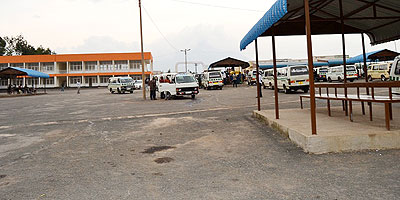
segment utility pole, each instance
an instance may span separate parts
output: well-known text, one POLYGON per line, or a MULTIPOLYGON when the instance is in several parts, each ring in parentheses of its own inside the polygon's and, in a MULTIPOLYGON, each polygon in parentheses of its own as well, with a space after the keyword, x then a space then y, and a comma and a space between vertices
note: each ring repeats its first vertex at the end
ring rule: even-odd
POLYGON ((184 50, 180 50, 180 51, 185 53, 185 71, 186 73, 188 69, 187 66, 187 51, 190 51, 192 49, 182 49, 184 50))
POLYGON ((142 23, 142 19, 141 4, 141 0, 139 0, 139 4, 140 18, 140 27, 141 43, 141 55, 142 71, 142 86, 143 96, 143 100, 146 100, 146 92, 145 81, 146 77, 145 76, 145 72, 144 67, 145 67, 143 47, 143 38, 142 23))

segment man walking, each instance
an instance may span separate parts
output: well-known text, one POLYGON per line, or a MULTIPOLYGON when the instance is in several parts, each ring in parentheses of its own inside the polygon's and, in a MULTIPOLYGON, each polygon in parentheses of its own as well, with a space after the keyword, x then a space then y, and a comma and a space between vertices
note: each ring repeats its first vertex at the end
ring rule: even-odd
POLYGON ((79 80, 76 84, 78 88, 77 93, 78 94, 80 94, 80 90, 81 84, 79 80))
POLYGON ((156 100, 156 81, 154 76, 153 78, 150 82, 149 80, 150 94, 150 99, 152 100, 156 100))

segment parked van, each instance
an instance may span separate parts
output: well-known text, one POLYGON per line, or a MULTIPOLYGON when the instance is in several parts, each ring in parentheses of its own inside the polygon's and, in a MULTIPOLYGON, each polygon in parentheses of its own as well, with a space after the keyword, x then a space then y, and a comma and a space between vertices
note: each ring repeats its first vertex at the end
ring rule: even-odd
POLYGON ((389 75, 391 64, 392 63, 377 63, 375 64, 371 64, 368 68, 368 78, 371 82, 374 79, 380 79, 383 81, 389 80, 390 75, 389 75))
MULTIPOLYGON (((338 66, 336 67, 330 67, 328 72, 327 75, 326 75, 329 82, 335 81, 339 81, 339 82, 344 80, 344 66, 338 66)), ((347 80, 349 80, 351 82, 358 79, 358 76, 357 71, 354 65, 348 65, 346 66, 347 76, 347 80)))
POLYGON ((195 97, 199 92, 199 86, 197 81, 193 75, 189 73, 169 73, 165 74, 161 74, 159 78, 157 80, 158 91, 160 94, 160 98, 162 99, 166 98, 169 99, 174 96, 191 96, 192 99, 196 98, 195 97), (160 81, 160 80, 164 80, 165 81, 160 81))
POLYGON ((133 93, 134 87, 134 82, 132 78, 130 77, 110 77, 108 83, 108 90, 112 93, 116 92, 121 93, 123 93, 128 92, 133 93))
POLYGON ((278 69, 277 74, 277 85, 278 89, 282 89, 287 94, 291 92, 292 91, 296 91, 299 89, 303 90, 306 94, 309 90, 309 78, 308 67, 306 66, 289 66, 287 67, 278 69))
MULTIPOLYGON (((400 56, 398 56, 394 61, 391 67, 390 74, 390 80, 393 81, 400 81, 400 56)), ((400 94, 400 88, 392 88, 392 92, 398 94, 400 94)))
POLYGON ((213 88, 222 90, 222 89, 224 85, 223 80, 223 76, 221 72, 222 71, 212 70, 210 71, 206 71, 203 73, 201 83, 205 90, 213 88))
POLYGON ((274 80, 273 69, 269 69, 264 71, 264 75, 262 79, 263 84, 263 88, 266 89, 268 87, 269 89, 273 89, 274 87, 274 80))
POLYGON ((320 67, 315 69, 315 73, 314 73, 315 75, 314 79, 317 81, 321 81, 321 80, 325 82, 327 81, 327 77, 326 76, 329 70, 329 68, 327 67, 320 67))
MULTIPOLYGON (((251 70, 253 71, 249 71, 247 77, 248 86, 249 85, 254 85, 258 82, 256 82, 257 76, 256 78, 257 73, 256 70, 251 70)), ((259 74, 260 75, 262 75, 262 71, 260 69, 259 74)))

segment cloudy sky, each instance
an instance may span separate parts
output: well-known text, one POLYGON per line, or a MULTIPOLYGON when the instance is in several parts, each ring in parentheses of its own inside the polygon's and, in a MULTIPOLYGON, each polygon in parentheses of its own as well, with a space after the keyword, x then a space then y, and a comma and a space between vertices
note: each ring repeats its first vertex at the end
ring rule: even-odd
MULTIPOLYGON (((153 53, 155 64, 155 70, 163 70, 174 69, 176 62, 184 62, 184 56, 179 49, 190 48, 187 60, 203 62, 207 65, 229 56, 248 61, 255 59, 253 43, 245 51, 239 51, 240 40, 271 6, 276 0, 143 0, 144 49, 153 53)), ((139 12, 137 0, 2 0, 0 16, 1 36, 15 36, 21 33, 33 46, 42 45, 50 48, 59 54, 66 53, 140 52, 139 12)), ((294 37, 277 37, 277 58, 306 58, 306 41, 304 36, 294 37)), ((340 35, 334 36, 313 36, 314 55, 332 55, 341 54, 341 40, 340 35)), ((347 54, 354 56, 361 53, 361 42, 360 35, 346 35, 347 54)), ((259 55, 261 59, 271 59, 270 38, 261 38, 259 42, 260 50, 259 55)), ((371 47, 367 44, 367 50, 371 51, 384 48, 395 50, 396 46, 395 42, 371 47)), ((397 48, 400 50, 400 42, 397 40, 397 48)), ((194 66, 190 66, 193 71, 194 66)))

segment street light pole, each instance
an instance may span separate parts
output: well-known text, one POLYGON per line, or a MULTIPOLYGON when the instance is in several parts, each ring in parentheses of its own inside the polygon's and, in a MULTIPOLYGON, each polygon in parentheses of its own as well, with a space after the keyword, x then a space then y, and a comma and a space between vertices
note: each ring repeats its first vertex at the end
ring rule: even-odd
POLYGON ((190 51, 192 49, 184 49, 179 51, 184 52, 185 56, 185 71, 186 73, 188 69, 187 68, 187 51, 190 51))
POLYGON ((141 43, 141 55, 142 71, 142 87, 143 95, 143 99, 146 100, 146 95, 145 78, 146 78, 145 76, 144 63, 145 65, 144 59, 143 44, 143 40, 142 23, 142 19, 141 4, 141 0, 139 0, 139 4, 140 18, 140 27, 141 43))

